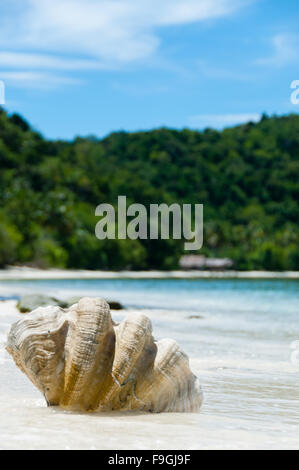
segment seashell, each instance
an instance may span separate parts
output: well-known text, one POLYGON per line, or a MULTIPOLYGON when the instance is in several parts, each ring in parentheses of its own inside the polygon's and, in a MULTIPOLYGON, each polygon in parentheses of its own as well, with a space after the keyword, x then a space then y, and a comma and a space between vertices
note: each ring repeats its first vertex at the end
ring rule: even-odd
POLYGON ((187 412, 198 411, 202 403, 202 394, 197 377, 190 370, 188 357, 174 340, 166 339, 154 341, 151 322, 144 314, 130 314, 118 325, 111 320, 109 305, 102 298, 83 298, 67 310, 56 306, 40 307, 12 325, 8 338, 6 349, 12 356, 16 364, 28 377, 44 396, 49 406, 60 406, 66 409, 83 411, 138 410, 156 412, 187 412))

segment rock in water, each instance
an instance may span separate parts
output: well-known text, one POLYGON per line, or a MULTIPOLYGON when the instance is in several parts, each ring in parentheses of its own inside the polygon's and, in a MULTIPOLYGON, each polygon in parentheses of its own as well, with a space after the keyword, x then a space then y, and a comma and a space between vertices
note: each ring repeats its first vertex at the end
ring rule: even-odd
POLYGON ((139 410, 155 412, 190 412, 199 410, 202 402, 202 394, 197 377, 190 371, 188 358, 175 341, 166 339, 157 342, 153 339, 151 321, 143 314, 130 314, 121 324, 115 324, 111 319, 109 305, 105 300, 98 298, 82 298, 78 303, 65 310, 56 306, 40 307, 12 325, 9 335, 6 349, 12 356, 16 364, 42 393, 49 405, 61 406, 66 409, 86 411, 99 410, 139 410))
POLYGON ((124 309, 124 306, 118 301, 108 299, 107 302, 112 310, 120 310, 124 309))
MULTIPOLYGON (((124 309, 124 307, 120 302, 113 300, 106 300, 111 310, 119 310, 124 309)), ((82 298, 78 296, 73 296, 75 297, 71 297, 65 300, 65 305, 61 305, 59 306, 66 307, 70 307, 74 304, 79 302, 78 301, 82 298)))
POLYGON ((21 297, 18 303, 17 302, 17 307, 21 313, 26 313, 36 309, 42 306, 56 306, 67 307, 66 303, 55 298, 40 294, 29 294, 21 297))

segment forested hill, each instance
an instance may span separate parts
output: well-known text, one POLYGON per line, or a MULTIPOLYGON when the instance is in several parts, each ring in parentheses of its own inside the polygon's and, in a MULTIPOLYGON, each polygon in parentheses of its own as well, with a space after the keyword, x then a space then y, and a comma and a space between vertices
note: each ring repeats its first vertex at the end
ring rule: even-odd
POLYGON ((118 195, 127 195, 128 203, 137 202, 147 205, 151 203, 204 203, 204 244, 200 253, 212 256, 227 256, 233 259, 237 269, 299 269, 298 236, 299 116, 263 117, 259 124, 250 123, 219 132, 209 129, 203 131, 162 129, 134 133, 116 132, 101 140, 94 138, 76 138, 73 142, 48 141, 35 131, 19 115, 8 116, 4 109, 0 111, 0 267, 9 264, 27 264, 44 267, 52 266, 97 269, 118 269, 122 268, 141 269, 154 268, 169 269, 177 267, 179 258, 183 252, 183 241, 163 240, 115 240, 101 241, 96 238, 94 232, 98 219, 94 214, 96 206, 103 202, 116 204, 118 195))

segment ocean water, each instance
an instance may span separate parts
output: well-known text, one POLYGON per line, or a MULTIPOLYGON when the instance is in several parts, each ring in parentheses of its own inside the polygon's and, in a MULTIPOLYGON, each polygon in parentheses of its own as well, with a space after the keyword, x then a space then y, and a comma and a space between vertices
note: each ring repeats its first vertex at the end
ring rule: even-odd
POLYGON ((294 355, 295 341, 299 341, 299 280, 149 280, 114 279, 108 280, 13 281, 0 283, 0 296, 16 296, 26 292, 41 292, 64 298, 76 295, 99 296, 124 303, 126 310, 112 313, 117 321, 133 310, 145 312, 151 319, 155 338, 171 337, 178 341, 189 356, 192 368, 199 378, 203 388, 204 402, 200 413, 164 413, 160 414, 138 413, 81 414, 62 411, 56 408, 47 408, 40 394, 17 368, 2 347, 10 324, 22 316, 12 308, 13 301, 0 303, 0 340, 2 344, 0 351, 0 448, 45 449, 246 449, 299 449, 299 362, 294 355))

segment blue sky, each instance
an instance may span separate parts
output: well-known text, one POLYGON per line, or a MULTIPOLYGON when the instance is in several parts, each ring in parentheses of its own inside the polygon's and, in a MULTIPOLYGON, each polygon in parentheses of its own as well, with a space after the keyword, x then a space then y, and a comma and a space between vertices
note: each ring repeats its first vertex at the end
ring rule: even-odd
POLYGON ((164 126, 179 128, 185 127, 202 129, 207 126, 221 128, 256 119, 264 112, 271 114, 298 113, 299 106, 290 103, 291 82, 299 78, 299 0, 55 0, 0 0, 0 78, 5 84, 7 111, 20 113, 47 137, 70 139, 77 135, 95 135, 101 137, 112 131, 149 129, 164 126))

